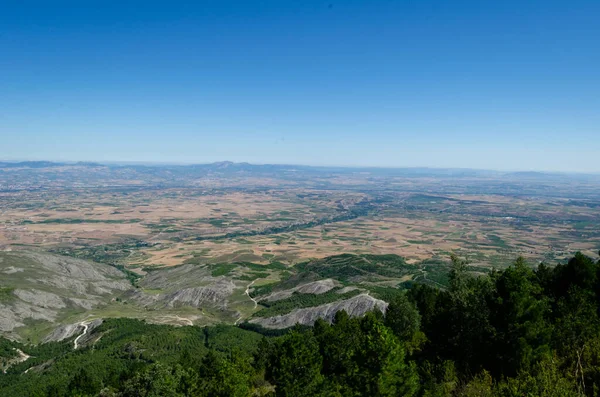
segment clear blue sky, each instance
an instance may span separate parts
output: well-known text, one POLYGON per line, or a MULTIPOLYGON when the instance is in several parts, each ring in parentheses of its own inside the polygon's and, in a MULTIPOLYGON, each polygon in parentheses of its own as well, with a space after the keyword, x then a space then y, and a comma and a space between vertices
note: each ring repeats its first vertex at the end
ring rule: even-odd
POLYGON ((416 166, 600 172, 600 1, 509 0, 499 1, 306 0, 158 2, 105 1, 2 1, 0 13, 0 159, 25 159, 201 163, 224 160, 260 163, 285 163, 330 165, 416 166))

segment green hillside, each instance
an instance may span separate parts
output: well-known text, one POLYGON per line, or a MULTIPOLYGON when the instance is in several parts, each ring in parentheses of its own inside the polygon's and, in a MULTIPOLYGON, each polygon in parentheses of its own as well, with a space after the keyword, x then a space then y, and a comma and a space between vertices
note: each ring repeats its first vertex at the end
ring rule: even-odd
POLYGON ((407 292, 394 294, 386 313, 372 312, 362 317, 350 318, 342 311, 337 313, 332 324, 317 320, 314 326, 292 329, 279 336, 262 337, 259 333, 231 326, 210 327, 153 325, 134 319, 108 319, 89 333, 77 350, 73 349, 73 338, 34 346, 1 339, 0 352, 5 373, 0 375, 0 395, 17 396, 563 396, 596 396, 600 386, 600 264, 580 253, 566 263, 553 267, 541 265, 534 270, 521 259, 503 270, 477 276, 456 257, 448 274, 448 287, 440 288, 415 283, 407 292), (23 361, 19 359, 21 353, 31 357, 23 361))

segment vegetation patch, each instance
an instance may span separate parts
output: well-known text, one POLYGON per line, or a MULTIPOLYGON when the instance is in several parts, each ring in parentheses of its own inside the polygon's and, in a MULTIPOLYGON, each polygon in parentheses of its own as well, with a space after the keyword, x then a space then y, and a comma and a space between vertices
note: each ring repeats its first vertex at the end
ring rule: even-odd
POLYGON ((220 263, 222 264, 211 265, 211 274, 213 277, 224 276, 228 274, 233 270, 238 267, 238 265, 234 263, 220 263))
POLYGON ((268 295, 272 293, 274 288, 277 284, 275 281, 274 283, 257 286, 253 286, 250 295, 253 297, 263 296, 268 295))
POLYGON ((90 260, 111 265, 118 264, 125 264, 125 259, 130 258, 134 254, 140 256, 145 256, 137 250, 151 246, 153 244, 139 240, 127 240, 120 243, 88 246, 72 248, 66 248, 60 247, 48 250, 51 252, 72 257, 90 260))
POLYGON ((347 282, 356 277, 371 277, 375 276, 390 277, 402 277, 415 271, 416 267, 411 265, 407 264, 403 258, 396 255, 364 255, 342 254, 339 255, 300 264, 296 266, 299 271, 316 273, 322 278, 334 278, 343 282, 347 282))
POLYGON ((3 303, 11 301, 14 297, 13 292, 14 292, 14 288, 10 287, 0 287, 0 302, 3 303))
POLYGON ((286 314, 296 309, 301 308, 312 307, 347 299, 348 299, 362 293, 358 290, 354 290, 341 294, 337 292, 341 289, 339 288, 335 288, 322 294, 306 294, 294 293, 291 297, 284 299, 271 302, 267 301, 261 301, 260 304, 266 307, 255 313, 255 316, 260 317, 270 317, 278 315, 286 314))
POLYGON ((390 302, 399 295, 403 293, 403 289, 399 288, 383 286, 371 285, 366 287, 369 291, 373 297, 384 301, 389 303, 390 302))

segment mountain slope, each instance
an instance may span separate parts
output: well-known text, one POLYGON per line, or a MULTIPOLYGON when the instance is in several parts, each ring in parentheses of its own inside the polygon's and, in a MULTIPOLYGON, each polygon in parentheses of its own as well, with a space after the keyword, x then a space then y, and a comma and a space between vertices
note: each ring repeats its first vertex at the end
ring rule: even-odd
POLYGON ((132 288, 124 274, 111 266, 44 253, 23 251, 25 252, 0 252, 0 288, 3 292, 0 301, 0 332, 13 337, 17 337, 15 329, 38 322, 58 323, 70 315, 82 313, 99 306, 108 304, 115 297, 119 296, 132 288))

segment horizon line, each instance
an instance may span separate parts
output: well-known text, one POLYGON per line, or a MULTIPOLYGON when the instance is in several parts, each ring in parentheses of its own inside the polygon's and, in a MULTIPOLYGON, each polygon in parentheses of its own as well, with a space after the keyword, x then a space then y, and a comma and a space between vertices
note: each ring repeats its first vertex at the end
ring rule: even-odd
POLYGON ((600 171, 593 172, 549 170, 533 169, 504 169, 506 170, 487 168, 453 167, 425 166, 387 166, 365 165, 326 165, 304 164, 282 163, 254 163, 243 161, 238 162, 227 160, 208 162, 192 162, 128 161, 119 160, 105 161, 83 160, 68 160, 12 159, 0 159, 0 163, 10 163, 14 164, 23 163, 46 163, 72 165, 82 164, 113 165, 119 165, 124 166, 129 165, 152 166, 181 166, 210 165, 227 163, 232 164, 245 164, 253 166, 279 166, 323 168, 364 169, 393 170, 423 169, 430 170, 442 170, 473 171, 503 173, 505 174, 512 173, 527 173, 550 174, 575 175, 591 175, 596 176, 600 175, 600 171))

